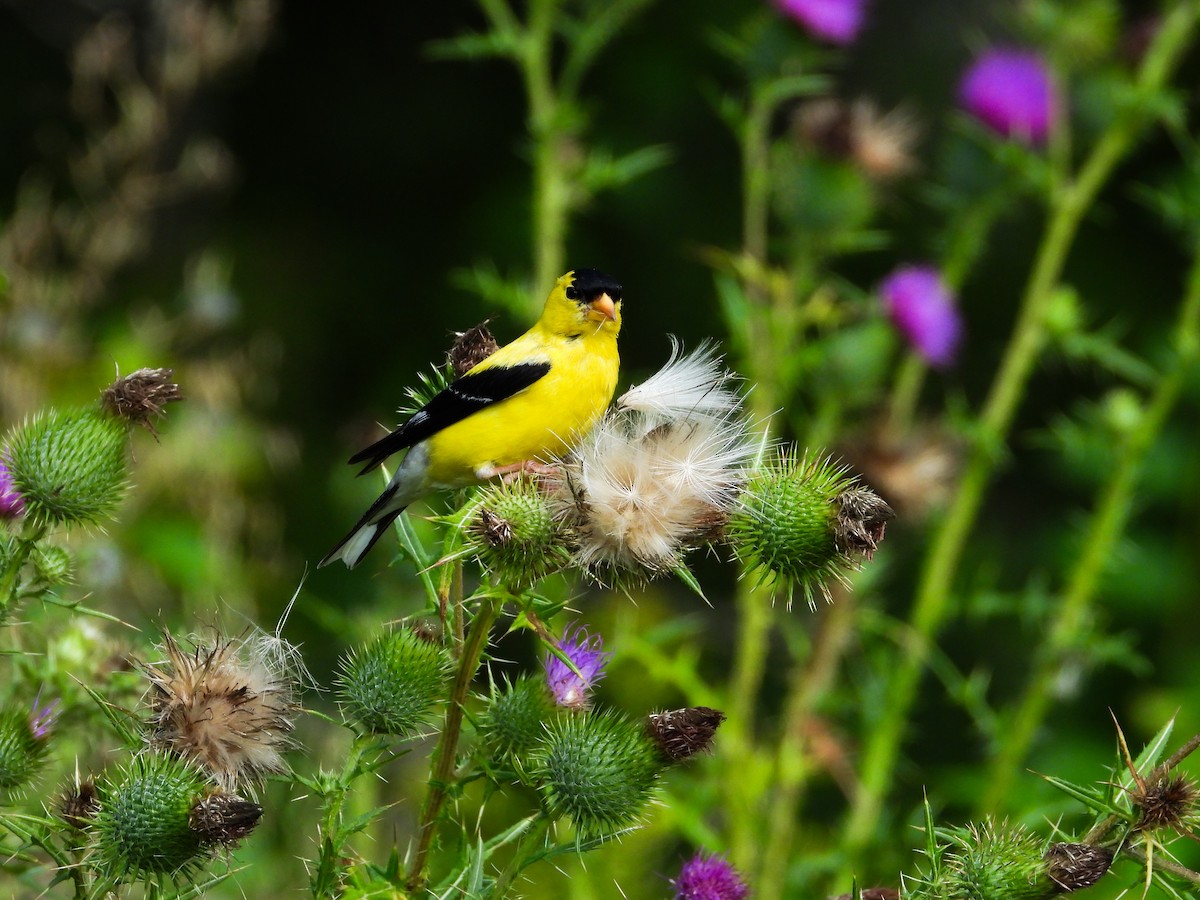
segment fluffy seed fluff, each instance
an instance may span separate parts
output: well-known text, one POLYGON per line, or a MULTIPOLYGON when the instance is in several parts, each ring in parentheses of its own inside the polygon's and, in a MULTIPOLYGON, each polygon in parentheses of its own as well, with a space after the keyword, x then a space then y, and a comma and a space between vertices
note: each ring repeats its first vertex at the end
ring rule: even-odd
POLYGON ((685 552, 718 537, 737 501, 745 477, 743 469, 756 452, 742 417, 740 398, 732 388, 734 376, 724 368, 713 344, 705 344, 685 357, 676 343, 668 363, 647 381, 627 392, 560 464, 562 475, 548 485, 555 516, 571 539, 576 563, 602 581, 605 574, 625 572, 648 578, 680 569, 685 552))
POLYGON ((289 748, 298 704, 297 672, 288 664, 294 655, 281 651, 281 640, 261 633, 242 639, 193 640, 193 650, 187 651, 167 633, 162 646, 166 660, 142 665, 152 685, 150 704, 153 714, 152 746, 168 750, 196 763, 227 791, 239 786, 250 788, 267 775, 287 771, 283 753, 289 748))

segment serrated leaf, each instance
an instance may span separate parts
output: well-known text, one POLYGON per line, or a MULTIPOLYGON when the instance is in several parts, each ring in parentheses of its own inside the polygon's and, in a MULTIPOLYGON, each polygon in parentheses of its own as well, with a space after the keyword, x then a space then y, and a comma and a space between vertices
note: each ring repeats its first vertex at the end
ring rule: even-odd
POLYGON ((1081 786, 1054 776, 1042 775, 1043 780, 1082 803, 1093 811, 1126 819, 1130 817, 1129 810, 1121 808, 1112 802, 1106 792, 1091 786, 1081 786))

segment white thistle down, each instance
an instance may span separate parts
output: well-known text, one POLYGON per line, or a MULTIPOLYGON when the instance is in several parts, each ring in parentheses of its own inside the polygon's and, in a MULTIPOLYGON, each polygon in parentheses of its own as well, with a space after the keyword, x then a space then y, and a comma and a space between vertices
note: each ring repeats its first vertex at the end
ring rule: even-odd
POLYGON ((740 397, 730 388, 737 376, 724 368, 715 342, 706 339, 694 352, 684 356, 682 344, 672 336, 672 351, 667 363, 646 381, 631 388, 617 400, 616 407, 621 410, 644 413, 647 426, 652 427, 662 421, 702 418, 727 419, 738 414, 741 406, 740 397))
POLYGON ((562 463, 563 477, 555 496, 555 515, 574 537, 576 560, 593 573, 615 568, 652 576, 680 568, 684 552, 717 536, 736 503, 745 476, 744 467, 755 456, 756 442, 749 437, 741 412, 741 399, 731 387, 734 376, 725 369, 714 345, 708 342, 684 357, 677 342, 666 365, 650 379, 626 393, 562 463))

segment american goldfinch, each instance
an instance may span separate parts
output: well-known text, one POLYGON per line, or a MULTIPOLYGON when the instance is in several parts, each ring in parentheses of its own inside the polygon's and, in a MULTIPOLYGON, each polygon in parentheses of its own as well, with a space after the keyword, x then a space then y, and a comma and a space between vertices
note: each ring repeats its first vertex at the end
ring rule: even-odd
POLYGON ((403 449, 408 451, 383 492, 344 539, 318 564, 323 566, 338 558, 353 569, 407 505, 436 489, 462 487, 522 469, 535 460, 561 454, 598 419, 611 400, 617 383, 619 362, 617 339, 621 324, 621 284, 595 269, 576 269, 558 278, 539 319, 527 332, 474 366, 388 435, 350 458, 350 464, 366 463, 361 475, 403 449))

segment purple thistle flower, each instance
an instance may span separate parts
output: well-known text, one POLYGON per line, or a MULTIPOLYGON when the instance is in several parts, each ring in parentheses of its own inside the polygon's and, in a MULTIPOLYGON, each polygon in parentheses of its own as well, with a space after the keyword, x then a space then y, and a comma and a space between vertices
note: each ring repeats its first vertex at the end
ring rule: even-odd
POLYGON ((853 43, 863 23, 867 0, 775 0, 777 7, 816 37, 833 44, 844 46, 853 43))
POLYGON ((888 315, 910 344, 931 366, 942 368, 951 365, 961 337, 962 323, 953 296, 934 267, 913 265, 898 268, 881 283, 879 291, 883 298, 888 315))
POLYGON ((59 707, 60 699, 55 699, 44 705, 40 702, 40 691, 30 711, 28 720, 30 732, 35 739, 40 741, 47 739, 57 721, 60 713, 59 707))
POLYGON ((749 896, 749 888, 731 864, 722 856, 705 854, 700 851, 683 865, 679 876, 674 883, 676 890, 675 900, 743 900, 749 896))
POLYGON ((14 487, 11 473, 4 462, 0 460, 0 519, 10 519, 15 518, 24 512, 24 503, 21 495, 14 487))
POLYGON ((558 644, 559 649, 574 665, 578 674, 557 657, 548 653, 544 662, 548 685, 559 706, 578 710, 588 708, 590 689, 604 677, 604 668, 612 654, 602 650, 602 639, 600 635, 589 635, 585 626, 576 625, 567 629, 558 644))
POLYGON ((1043 59, 1036 52, 1015 48, 997 48, 985 52, 966 71, 959 85, 959 101, 969 113, 1003 136, 1038 145, 1044 142, 1058 115, 1059 101, 1049 69, 1043 59))

